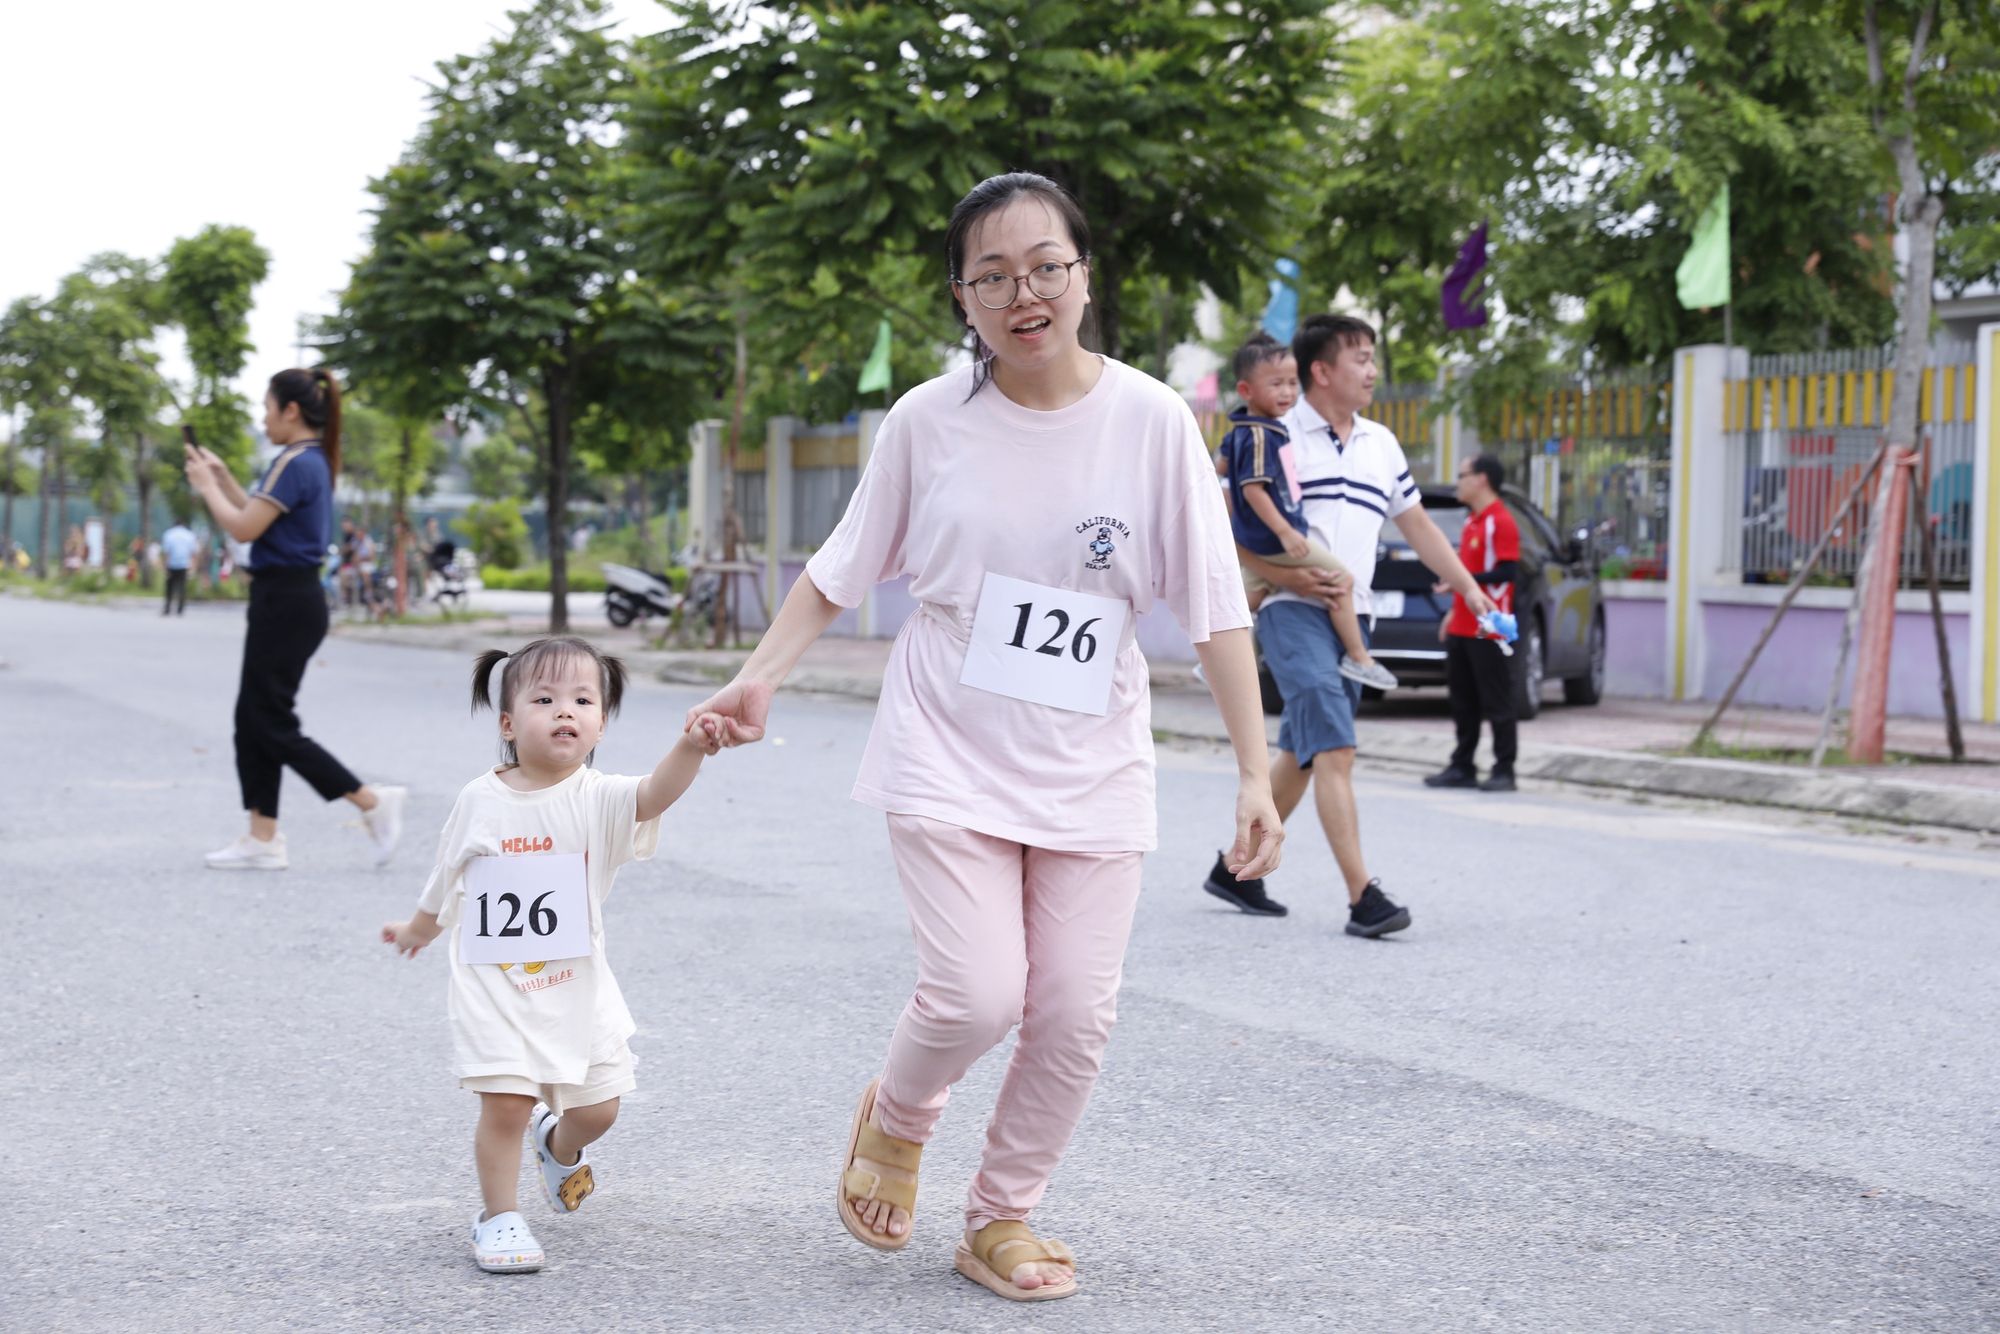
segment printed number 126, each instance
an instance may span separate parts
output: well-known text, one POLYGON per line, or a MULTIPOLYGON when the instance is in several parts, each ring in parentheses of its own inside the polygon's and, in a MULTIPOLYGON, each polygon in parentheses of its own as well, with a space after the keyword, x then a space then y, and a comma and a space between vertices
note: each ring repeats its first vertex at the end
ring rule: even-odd
MULTIPOLYGON (((1068 632, 1071 618, 1062 608, 1049 608, 1043 612, 1043 619, 1056 621, 1056 627, 1048 639, 1032 651, 1059 658, 1065 656, 1065 648, 1061 642, 1068 632)), ((1067 646, 1068 654, 1080 663, 1089 663, 1097 650, 1097 640, 1088 630, 1102 618, 1092 617, 1078 627, 1067 646)), ((1019 614, 1014 634, 1007 646, 1027 649, 1026 637, 1033 613, 1033 603, 1015 604, 1019 614)))
MULTIPOLYGON (((528 911, 527 920, 529 929, 535 936, 546 936, 554 932, 558 924, 557 914, 553 908, 543 907, 543 901, 551 895, 545 893, 535 898, 528 911)), ((523 935, 522 927, 517 922, 522 906, 519 898, 510 892, 498 896, 498 904, 510 906, 507 921, 496 933, 501 937, 519 937, 523 935)), ((482 893, 478 897, 480 929, 477 934, 483 938, 493 934, 490 930, 488 896, 482 893)))

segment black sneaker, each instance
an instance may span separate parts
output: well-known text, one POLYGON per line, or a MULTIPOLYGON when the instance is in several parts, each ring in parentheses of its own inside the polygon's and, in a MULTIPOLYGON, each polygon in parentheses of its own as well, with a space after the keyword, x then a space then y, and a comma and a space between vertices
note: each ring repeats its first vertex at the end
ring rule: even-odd
POLYGON ((1286 906, 1267 897, 1263 879, 1239 880, 1228 871, 1224 854, 1218 852, 1217 861, 1204 885, 1207 892, 1232 904, 1246 914, 1284 917, 1288 912, 1286 906))
POLYGON ((1369 880, 1360 899, 1350 907, 1350 919, 1345 928, 1347 934, 1367 938, 1374 938, 1405 929, 1411 925, 1411 916, 1408 910, 1395 904, 1381 891, 1379 878, 1369 880))
POLYGON ((1423 781, 1427 787, 1438 788, 1470 788, 1479 786, 1479 781, 1476 771, 1452 765, 1439 772, 1425 777, 1423 781))
POLYGON ((1488 792, 1515 792, 1517 788, 1515 776, 1511 770, 1496 768, 1485 781, 1478 784, 1480 790, 1488 792))

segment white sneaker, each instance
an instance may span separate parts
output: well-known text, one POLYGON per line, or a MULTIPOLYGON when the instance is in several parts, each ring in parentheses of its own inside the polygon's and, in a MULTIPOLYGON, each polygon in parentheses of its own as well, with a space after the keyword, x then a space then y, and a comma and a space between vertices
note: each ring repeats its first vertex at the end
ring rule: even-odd
POLYGON ((1385 691, 1397 688, 1399 684, 1398 679, 1378 662, 1371 662, 1364 666, 1351 657, 1343 657, 1338 670, 1342 676, 1370 687, 1385 691))
POLYGON ((402 832, 403 811, 408 795, 407 788, 400 786, 382 786, 374 788, 377 799, 376 806, 362 813, 362 823, 373 839, 376 846, 376 867, 386 866, 391 859, 402 832))
POLYGON ((545 1255, 519 1211, 509 1211, 486 1220, 483 1209, 476 1213, 472 1225, 472 1238, 476 1261, 481 1270, 491 1273, 521 1273, 538 1271, 545 1263, 545 1255))
POLYGON ((587 1150, 581 1152, 576 1163, 566 1166, 555 1160, 547 1141, 561 1118, 544 1105, 538 1103, 531 1117, 531 1136, 535 1149, 543 1193, 551 1208, 564 1215, 575 1211, 594 1188, 594 1177, 588 1162, 587 1150))
POLYGON ((272 870, 288 869, 289 864, 284 833, 279 832, 269 841, 262 841, 245 834, 226 847, 205 855, 205 865, 215 869, 272 870))

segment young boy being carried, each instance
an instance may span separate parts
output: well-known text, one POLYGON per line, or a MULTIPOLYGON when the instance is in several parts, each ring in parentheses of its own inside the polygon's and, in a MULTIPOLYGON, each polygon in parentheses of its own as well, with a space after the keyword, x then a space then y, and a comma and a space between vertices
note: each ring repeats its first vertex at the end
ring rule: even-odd
MULTIPOLYGON (((1233 362, 1243 405, 1229 414, 1234 426, 1222 443, 1218 463, 1226 468, 1234 539, 1243 547, 1279 567, 1309 566, 1346 575, 1346 567, 1323 545, 1309 538, 1287 430, 1278 420, 1297 400, 1300 390, 1297 367, 1292 350, 1261 331, 1238 349, 1233 362)), ((1383 691, 1397 687, 1397 678, 1369 655, 1351 592, 1339 598, 1329 618, 1346 652, 1338 670, 1344 676, 1383 691)), ((1273 586, 1246 568, 1243 576, 1253 609, 1273 586)))

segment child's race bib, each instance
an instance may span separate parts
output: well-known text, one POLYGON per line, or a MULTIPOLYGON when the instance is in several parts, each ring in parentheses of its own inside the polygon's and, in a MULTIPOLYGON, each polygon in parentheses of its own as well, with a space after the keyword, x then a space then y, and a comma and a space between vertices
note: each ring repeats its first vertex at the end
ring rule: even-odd
POLYGON ((459 939, 460 960, 469 964, 511 964, 575 958, 590 955, 591 942, 585 854, 571 853, 505 857, 481 856, 467 862, 459 939))

